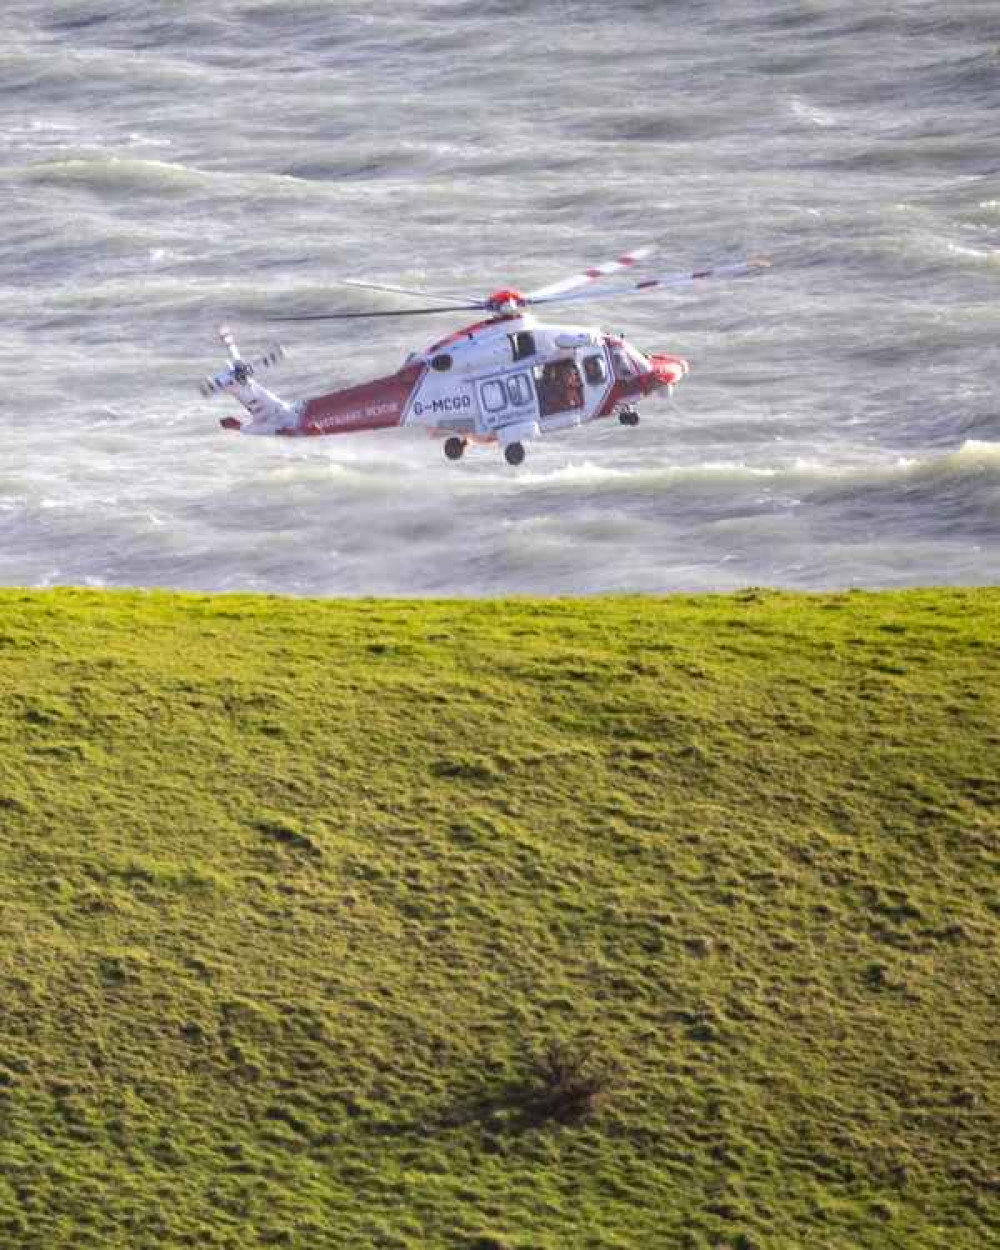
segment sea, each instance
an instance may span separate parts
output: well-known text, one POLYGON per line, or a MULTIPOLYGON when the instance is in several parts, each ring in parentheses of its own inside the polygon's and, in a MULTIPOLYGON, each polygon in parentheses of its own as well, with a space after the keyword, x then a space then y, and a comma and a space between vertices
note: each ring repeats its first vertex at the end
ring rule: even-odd
POLYGON ((156 587, 314 596, 479 596, 730 591, 755 585, 806 590, 997 584, 1000 569, 1000 3, 987 0, 374 0, 4 0, 0 73, 0 583, 10 586, 156 587), (761 256, 771 267, 751 276, 632 293, 553 310, 551 319, 619 331, 643 350, 683 354, 692 370, 671 398, 646 402, 637 429, 605 421, 532 443, 524 466, 511 469, 493 447, 447 462, 437 441, 414 429, 297 440, 240 437, 219 428, 235 401, 201 396, 197 383, 226 364, 216 327, 228 323, 248 358, 281 341, 288 356, 264 381, 291 400, 394 372, 410 353, 460 327, 469 314, 282 324, 284 315, 406 308, 408 297, 341 285, 347 279, 468 293, 541 286, 644 245, 657 247, 642 272, 671 273, 761 256))

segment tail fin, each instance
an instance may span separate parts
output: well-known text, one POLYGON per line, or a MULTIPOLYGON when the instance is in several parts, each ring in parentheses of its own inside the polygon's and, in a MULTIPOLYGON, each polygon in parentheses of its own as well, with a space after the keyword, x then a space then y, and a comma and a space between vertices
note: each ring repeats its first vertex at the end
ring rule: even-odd
POLYGON ((251 361, 246 361, 242 358, 232 333, 228 326, 223 325, 218 328, 219 337, 229 352, 231 363, 227 368, 201 382, 199 388, 202 394, 208 397, 216 393, 232 389, 237 386, 245 386, 258 370, 269 368, 285 357, 285 349, 279 344, 275 344, 263 355, 251 361))

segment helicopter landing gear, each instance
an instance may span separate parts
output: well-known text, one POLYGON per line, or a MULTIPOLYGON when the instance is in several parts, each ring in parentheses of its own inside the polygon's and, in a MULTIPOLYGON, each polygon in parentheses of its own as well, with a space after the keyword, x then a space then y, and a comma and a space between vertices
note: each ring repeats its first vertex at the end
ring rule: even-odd
POLYGON ((525 459, 525 450, 523 445, 519 442, 513 442, 508 444, 504 448, 504 455, 506 460, 509 465, 516 466, 520 465, 525 459))
POLYGON ((457 436, 452 436, 447 439, 444 444, 444 454, 450 460, 456 461, 462 458, 468 441, 457 436))
POLYGON ((621 425, 632 427, 638 426, 640 419, 638 411, 628 408, 619 412, 619 420, 621 425))

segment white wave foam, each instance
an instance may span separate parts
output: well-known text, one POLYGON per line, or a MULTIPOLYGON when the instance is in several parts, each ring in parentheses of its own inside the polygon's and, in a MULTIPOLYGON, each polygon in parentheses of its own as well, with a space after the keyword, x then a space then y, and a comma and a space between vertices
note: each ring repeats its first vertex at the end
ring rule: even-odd
POLYGON ((798 118, 820 128, 830 128, 840 125, 838 117, 831 111, 815 105, 797 96, 792 96, 789 101, 790 111, 798 118))
POLYGON ((34 162, 0 168, 0 181, 31 186, 46 185, 80 187, 97 192, 128 194, 141 193, 182 196, 197 192, 207 194, 221 193, 258 198, 265 194, 284 197, 324 199, 330 194, 326 184, 276 172, 256 173, 219 169, 206 169, 182 163, 105 153, 34 162))
POLYGON ((492 480, 521 494, 555 488, 561 493, 574 490, 610 495, 622 490, 641 493, 700 486, 741 489, 754 483, 768 483, 771 490, 806 489, 828 483, 867 485, 891 482, 907 476, 948 476, 983 470, 1000 472, 1000 444, 970 440, 954 451, 935 456, 899 456, 889 460, 867 460, 850 463, 799 456, 790 464, 769 466, 753 465, 737 461, 708 461, 692 464, 659 463, 628 468, 600 465, 589 461, 545 471, 537 470, 516 475, 497 474, 492 480))
POLYGON ((947 250, 953 254, 965 257, 991 265, 1000 265, 1000 249, 979 249, 953 243, 947 243, 947 250))
POLYGON ((66 185, 82 185, 93 189, 112 188, 124 190, 170 190, 189 191, 199 186, 208 176, 201 171, 181 164, 162 161, 103 155, 98 157, 78 157, 64 160, 39 162, 24 166, 9 168, 2 175, 7 179, 39 184, 66 185))

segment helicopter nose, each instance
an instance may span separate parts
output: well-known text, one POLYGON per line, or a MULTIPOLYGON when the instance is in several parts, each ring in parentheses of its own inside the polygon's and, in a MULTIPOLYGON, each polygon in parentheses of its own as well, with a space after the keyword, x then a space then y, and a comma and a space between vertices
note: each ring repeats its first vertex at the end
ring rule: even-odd
POLYGON ((661 385, 672 386, 682 379, 689 371, 689 364, 684 358, 674 355, 662 354, 651 354, 649 358, 655 377, 661 385))

